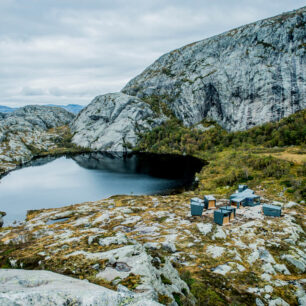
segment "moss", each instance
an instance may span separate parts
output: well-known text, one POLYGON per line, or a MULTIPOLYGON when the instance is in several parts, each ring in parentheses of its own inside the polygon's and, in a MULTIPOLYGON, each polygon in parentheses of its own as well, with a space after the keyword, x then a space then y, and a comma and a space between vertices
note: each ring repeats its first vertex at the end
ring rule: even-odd
POLYGON ((169 297, 167 295, 163 295, 159 293, 158 296, 158 302, 164 305, 168 305, 172 303, 173 300, 169 297))
POLYGON ((163 274, 160 275, 162 283, 166 285, 172 285, 172 281, 169 279, 163 274))
POLYGON ((141 276, 139 275, 134 275, 132 272, 128 277, 120 281, 120 284, 127 287, 128 288, 132 290, 136 288, 140 283, 141 285, 141 276))
POLYGON ((221 276, 211 272, 207 270, 202 270, 192 274, 190 271, 182 270, 181 269, 180 274, 181 278, 186 282, 197 301, 195 305, 228 305, 232 303, 234 305, 255 305, 255 297, 251 294, 238 290, 234 286, 237 282, 245 284, 239 280, 234 281, 228 277, 221 276))

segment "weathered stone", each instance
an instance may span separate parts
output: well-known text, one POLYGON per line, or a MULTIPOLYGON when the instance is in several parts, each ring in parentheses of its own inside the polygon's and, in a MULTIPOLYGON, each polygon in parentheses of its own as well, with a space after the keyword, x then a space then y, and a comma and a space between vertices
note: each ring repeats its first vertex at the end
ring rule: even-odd
POLYGON ((47 271, 42 271, 10 270, 2 269, 0 272, 0 302, 2 306, 21 305, 84 305, 102 305, 109 306, 126 304, 127 305, 135 305, 135 303, 140 303, 140 305, 161 305, 153 300, 148 300, 147 295, 145 298, 140 294, 129 294, 120 290, 116 292, 100 286, 92 284, 87 281, 72 278, 47 271))
POLYGON ((122 93, 113 93, 99 96, 98 96, 84 109, 79 114, 71 125, 71 128, 74 133, 73 142, 78 145, 84 147, 88 147, 97 150, 118 152, 129 151, 136 143, 138 139, 138 133, 147 131, 160 124, 165 120, 165 117, 157 117, 148 104, 136 97, 129 96, 122 93))
POLYGON ((212 228, 212 224, 210 223, 205 223, 207 224, 201 223, 197 223, 197 227, 200 232, 205 235, 206 235, 211 232, 212 228))
POLYGON ((159 96, 172 110, 176 116, 186 125, 196 124, 205 118, 211 118, 229 131, 242 130, 271 121, 276 121, 306 107, 304 82, 305 58, 304 36, 305 30, 306 8, 300 9, 240 27, 210 38, 184 46, 162 56, 126 85, 121 92, 141 98, 159 96))

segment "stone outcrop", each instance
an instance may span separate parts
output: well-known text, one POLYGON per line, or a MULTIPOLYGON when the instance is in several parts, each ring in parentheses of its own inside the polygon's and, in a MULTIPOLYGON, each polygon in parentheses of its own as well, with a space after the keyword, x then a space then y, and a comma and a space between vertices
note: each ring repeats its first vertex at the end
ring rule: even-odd
POLYGON ((196 125, 204 119, 213 120, 229 131, 244 130, 267 122, 276 121, 306 107, 305 92, 305 45, 304 41, 306 12, 306 7, 240 27, 213 37, 180 48, 162 56, 139 75, 133 79, 122 89, 122 93, 108 94, 96 97, 77 117, 71 126, 74 133, 73 142, 80 146, 102 151, 125 151, 137 143, 139 133, 149 130, 163 122, 167 117, 153 111, 152 102, 160 101, 166 104, 169 110, 187 126, 196 125))
POLYGON ((6 171, 15 168, 17 164, 24 163, 32 159, 36 152, 43 151, 48 151, 56 147, 60 136, 49 131, 60 126, 68 125, 75 116, 62 108, 32 105, 18 109, 11 113, 5 114, 5 116, 0 117, 0 164, 2 169, 6 171))
POLYGON ((165 119, 165 117, 157 117, 148 104, 138 98, 121 93, 111 93, 96 97, 86 108, 81 111, 71 125, 71 129, 74 134, 73 141, 76 144, 83 147, 88 147, 95 150, 106 151, 124 151, 135 145, 137 141, 137 134, 149 130, 155 126, 160 125, 165 119))
POLYGON ((7 269, 0 270, 0 303, 2 306, 21 305, 98 305, 112 306, 119 305, 131 305, 156 306, 161 304, 143 297, 139 294, 135 294, 121 286, 123 288, 118 288, 118 292, 90 283, 86 280, 80 280, 58 274, 48 271, 34 271, 7 269))
POLYGON ((162 56, 142 73, 133 79, 123 88, 122 92, 141 98, 157 96, 167 103, 176 116, 186 125, 193 125, 206 118, 213 119, 223 127, 230 131, 242 130, 271 121, 276 121, 306 107, 305 90, 305 34, 306 6, 300 9, 240 27, 227 32, 180 48, 162 56))
MULTIPOLYGON (((290 305, 298 305, 298 298, 301 306, 306 297, 304 275, 306 266, 305 233, 302 227, 306 207, 302 203, 292 206, 288 203, 278 202, 282 207, 283 217, 277 218, 264 216, 261 212, 262 206, 240 207, 236 212, 236 217, 229 226, 214 225, 213 210, 203 210, 202 223, 198 218, 190 216, 190 193, 167 196, 114 196, 110 198, 63 207, 36 211, 29 211, 25 223, 11 227, 0 228, 0 263, 12 268, 24 269, 47 270, 76 277, 120 291, 123 286, 127 287, 134 299, 141 298, 174 306, 178 300, 190 306, 193 299, 187 285, 183 280, 188 281, 185 274, 179 274, 175 267, 182 273, 186 269, 193 273, 192 278, 203 275, 205 284, 202 291, 205 296, 207 287, 226 296, 225 306, 230 303, 253 305, 258 297, 265 306, 280 298, 290 305)), ((37 292, 44 293, 46 288, 50 288, 51 283, 32 289, 37 292)), ((63 292, 60 285, 52 292, 56 298, 63 292)), ((226 205, 229 201, 218 197, 218 207, 226 205)), ((73 290, 73 285, 68 278, 66 288, 73 290)), ((0 298, 3 281, 0 268, 0 298)), ((15 297, 15 288, 7 295, 15 297)), ((272 203, 267 199, 261 198, 264 203, 272 203)), ((31 287, 23 291, 30 293, 31 287)), ((112 294, 105 289, 106 296, 112 294)), ((46 280, 43 273, 41 279, 46 280)), ((30 276, 22 279, 28 280, 30 276)), ((32 283, 22 282, 26 285, 32 283)))

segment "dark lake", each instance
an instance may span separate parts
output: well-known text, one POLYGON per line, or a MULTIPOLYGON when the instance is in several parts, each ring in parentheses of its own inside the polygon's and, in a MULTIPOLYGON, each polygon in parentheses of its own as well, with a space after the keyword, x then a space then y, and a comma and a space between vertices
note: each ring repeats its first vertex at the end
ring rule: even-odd
POLYGON ((119 194, 151 195, 156 194, 168 194, 190 188, 194 181, 194 175, 203 167, 203 162, 192 157, 169 155, 139 154, 131 154, 127 155, 104 153, 88 153, 71 156, 49 157, 37 159, 3 177, 0 182, 0 211, 4 211, 8 214, 4 219, 5 225, 9 225, 14 221, 24 221, 27 210, 59 207, 89 201, 93 201, 119 194))

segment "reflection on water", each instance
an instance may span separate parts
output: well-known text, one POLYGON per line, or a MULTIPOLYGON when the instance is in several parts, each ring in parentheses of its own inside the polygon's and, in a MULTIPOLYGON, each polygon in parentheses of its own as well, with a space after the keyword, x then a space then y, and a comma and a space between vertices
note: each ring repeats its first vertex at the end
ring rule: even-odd
POLYGON ((189 187, 193 180, 194 173, 200 170, 203 164, 198 160, 190 157, 144 154, 133 154, 125 156, 107 153, 89 153, 72 156, 56 158, 52 157, 42 158, 32 161, 27 166, 12 172, 0 180, 0 211, 8 212, 5 218, 5 226, 16 220, 24 220, 27 210, 56 207, 87 201, 92 201, 118 194, 148 194, 169 193, 184 187, 189 187))

